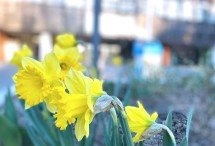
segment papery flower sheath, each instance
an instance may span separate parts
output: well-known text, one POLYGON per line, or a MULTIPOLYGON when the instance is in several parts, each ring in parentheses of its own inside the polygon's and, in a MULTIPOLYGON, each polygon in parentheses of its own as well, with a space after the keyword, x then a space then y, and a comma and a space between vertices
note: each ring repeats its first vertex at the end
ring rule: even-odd
POLYGON ((27 45, 23 45, 21 50, 20 51, 16 51, 13 55, 12 60, 11 58, 10 63, 15 65, 19 67, 19 69, 20 69, 24 68, 22 66, 22 59, 23 57, 27 57, 27 56, 31 57, 33 54, 31 50, 27 45))
POLYGON ((57 118, 56 122, 56 126, 63 130, 67 127, 68 123, 74 123, 77 118, 77 122, 75 128, 75 132, 76 138, 77 138, 79 142, 84 136, 88 137, 89 135, 89 125, 92 121, 95 114, 93 114, 94 110, 93 107, 97 99, 101 96, 105 94, 105 93, 102 88, 102 86, 103 82, 97 79, 92 79, 88 77, 84 76, 82 72, 71 69, 67 75, 65 77, 65 84, 68 90, 69 90, 69 94, 65 92, 65 88, 59 87, 55 89, 55 94, 58 99, 58 101, 53 99, 53 103, 57 105, 56 106, 58 110, 57 114, 55 114, 56 119, 57 118))
POLYGON ((138 106, 138 107, 129 106, 125 107, 125 109, 127 116, 128 123, 131 131, 132 132, 136 133, 137 134, 133 137, 133 141, 136 142, 144 140, 144 132, 148 130, 155 122, 158 116, 157 112, 155 112, 151 115, 149 115, 145 109, 139 101, 137 102, 138 106))
POLYGON ((61 84, 59 80, 60 68, 59 63, 54 53, 50 53, 45 56, 44 61, 40 62, 28 57, 23 57, 22 62, 23 69, 18 71, 14 76, 15 85, 16 89, 16 94, 18 94, 20 99, 24 99, 26 104, 31 107, 32 106, 36 105, 44 101, 46 101, 48 109, 52 109, 52 113, 54 109, 50 103, 49 105, 49 100, 52 90, 53 87, 62 85, 61 84))

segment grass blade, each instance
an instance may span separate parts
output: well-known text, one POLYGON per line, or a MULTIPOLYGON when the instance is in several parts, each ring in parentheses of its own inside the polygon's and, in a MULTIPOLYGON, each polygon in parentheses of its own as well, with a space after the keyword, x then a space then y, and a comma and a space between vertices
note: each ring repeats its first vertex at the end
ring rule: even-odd
POLYGON ((12 97, 10 91, 10 90, 8 87, 8 92, 6 96, 5 106, 5 110, 4 115, 12 122, 16 125, 18 126, 18 121, 17 117, 16 112, 13 101, 12 102, 12 97))
POLYGON ((123 104, 124 106, 128 105, 129 102, 131 98, 132 88, 133 86, 131 82, 130 82, 127 89, 125 94, 124 97, 123 104))
POLYGON ((119 81, 115 83, 114 86, 113 96, 119 97, 120 92, 121 88, 121 84, 122 85, 120 81, 119 81))
MULTIPOLYGON (((173 144, 171 138, 166 130, 163 132, 163 146, 173 146, 173 144)), ((166 123, 165 123, 167 127, 171 130, 172 130, 172 112, 171 110, 168 114, 166 121, 166 123)))
POLYGON ((139 142, 139 146, 144 146, 143 142, 144 143, 145 142, 141 141, 139 142))
POLYGON ((50 145, 55 146, 57 145, 57 143, 56 139, 53 138, 49 129, 44 118, 43 117, 39 108, 39 106, 35 106, 37 107, 32 107, 32 108, 27 110, 26 112, 26 116, 28 120, 28 122, 30 122, 32 126, 32 127, 39 135, 43 135, 42 139, 47 143, 50 145))
POLYGON ((113 108, 111 108, 110 111, 113 123, 113 144, 111 145, 115 146, 119 146, 119 133, 118 126, 119 128, 118 124, 118 121, 115 109, 113 108))
MULTIPOLYGON (((85 146, 86 145, 87 146, 93 146, 94 145, 94 141, 95 133, 91 132, 89 136, 86 140, 85 146)), ((90 126, 90 131, 95 131, 95 123, 92 123, 90 126)))
POLYGON ((188 140, 186 136, 182 139, 182 140, 180 144, 180 146, 188 146, 188 140))
POLYGON ((182 140, 180 144, 180 146, 188 146, 189 134, 191 123, 192 119, 193 109, 191 109, 188 114, 187 123, 186 130, 186 134, 184 138, 182 140))
POLYGON ((19 127, 15 124, 12 122, 7 118, 3 116, 0 116, 0 140, 4 145, 5 146, 20 146, 22 145, 22 141, 21 134, 19 130, 19 127))
MULTIPOLYGON (((108 133, 107 127, 105 121, 105 117, 104 113, 100 113, 100 116, 99 114, 102 124, 102 126, 104 130, 104 136, 105 146, 110 146, 110 135, 108 133)), ((111 122, 110 120, 109 124, 110 126, 110 122, 111 122)), ((110 127, 109 128, 110 130, 110 127)))
POLYGON ((193 109, 191 109, 188 114, 187 125, 186 129, 186 133, 187 141, 189 140, 189 133, 192 119, 193 109))
POLYGON ((39 135, 35 133, 35 129, 34 131, 33 128, 28 125, 26 125, 26 129, 29 136, 31 140, 34 145, 35 146, 47 146, 47 145, 41 137, 40 135, 39 137, 39 135))
POLYGON ((134 143, 133 143, 131 134, 128 124, 126 117, 126 115, 124 111, 117 111, 117 114, 119 118, 121 126, 122 126, 123 131, 125 138, 126 142, 125 140, 126 143, 126 146, 134 146, 134 143))

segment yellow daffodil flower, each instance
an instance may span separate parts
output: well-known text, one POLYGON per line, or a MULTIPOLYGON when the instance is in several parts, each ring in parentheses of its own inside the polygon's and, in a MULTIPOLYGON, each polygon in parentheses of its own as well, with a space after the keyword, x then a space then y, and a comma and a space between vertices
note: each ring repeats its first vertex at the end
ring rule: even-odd
POLYGON ((123 61, 123 58, 120 56, 116 56, 112 58, 112 62, 115 66, 119 66, 122 65, 123 61))
POLYGON ((52 113, 54 109, 54 107, 50 104, 49 106, 49 100, 52 90, 53 87, 61 85, 60 81, 58 80, 60 72, 60 68, 59 63, 54 53, 50 53, 45 56, 44 61, 40 62, 28 57, 24 57, 22 60, 22 65, 23 69, 18 71, 13 78, 15 82, 16 92, 19 96, 19 98, 24 99, 28 107, 29 106, 33 106, 38 104, 44 101, 46 101, 48 109, 50 109, 52 113))
POLYGON ((146 130, 148 130, 155 122, 158 116, 157 112, 155 112, 150 116, 139 101, 137 103, 139 107, 137 107, 129 106, 125 107, 125 111, 126 111, 128 122, 131 132, 137 133, 136 134, 133 138, 133 141, 136 142, 144 140, 144 137, 142 136, 146 130))
POLYGON ((20 51, 16 51, 13 55, 12 59, 10 60, 11 64, 13 64, 19 67, 19 69, 22 69, 22 58, 27 56, 31 57, 33 54, 31 50, 27 45, 23 45, 21 50, 20 51))
POLYGON ((61 70, 61 72, 62 70, 61 75, 63 79, 66 73, 67 74, 69 70, 71 67, 75 69, 76 70, 80 71, 84 71, 85 69, 80 62, 83 57, 79 52, 77 48, 73 47, 75 48, 65 49, 67 50, 63 49, 59 48, 60 47, 55 46, 54 51, 60 63, 61 70))
POLYGON ((69 72, 65 77, 65 84, 66 86, 69 91, 69 93, 65 93, 65 88, 59 87, 55 88, 55 93, 57 100, 53 99, 53 104, 55 104, 58 110, 56 115, 54 116, 57 118, 56 123, 55 121, 57 127, 58 127, 62 130, 66 129, 67 125, 75 122, 75 118, 77 121, 75 128, 75 132, 76 138, 77 138, 79 142, 84 136, 88 137, 89 135, 89 125, 92 121, 95 114, 93 114, 94 110, 93 107, 97 99, 104 94, 102 87, 103 82, 96 79, 92 79, 83 75, 83 73, 79 71, 77 71, 71 68, 69 72))
POLYGON ((62 48, 63 49, 65 49, 75 47, 77 43, 75 38, 74 35, 70 34, 69 34, 65 33, 67 34, 62 34, 57 36, 56 39, 56 45, 62 48))

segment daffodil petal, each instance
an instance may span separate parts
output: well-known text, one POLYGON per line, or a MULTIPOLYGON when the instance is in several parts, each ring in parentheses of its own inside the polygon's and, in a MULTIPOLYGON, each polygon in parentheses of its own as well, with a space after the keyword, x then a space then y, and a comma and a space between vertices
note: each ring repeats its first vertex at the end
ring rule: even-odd
POLYGON ((24 44, 22 47, 22 51, 21 51, 23 56, 32 56, 33 54, 33 53, 28 45, 24 44))
POLYGON ((50 96, 48 97, 46 97, 45 101, 47 109, 52 113, 56 113, 57 109, 57 107, 53 104, 51 102, 52 98, 51 100, 52 97, 50 96))
POLYGON ((73 94, 77 94, 75 93, 82 94, 86 94, 86 86, 87 86, 86 84, 85 77, 82 72, 74 70, 75 69, 70 69, 69 73, 70 74, 66 75, 65 80, 66 87, 68 88, 70 93, 73 94))
POLYGON ((58 109, 58 113, 57 113, 53 116, 56 118, 55 125, 61 129, 61 130, 65 130, 68 125, 68 119, 72 120, 70 119, 72 118, 70 118, 66 116, 65 116, 64 112, 63 112, 59 110, 58 109))
POLYGON ((23 57, 22 61, 22 65, 25 70, 28 66, 33 66, 39 70, 39 71, 43 71, 45 69, 43 65, 38 61, 32 58, 28 57, 23 57))
POLYGON ((156 121, 157 117, 158 117, 158 113, 156 112, 155 112, 151 115, 151 119, 154 121, 156 121))
POLYGON ((103 88, 102 90, 103 81, 97 80, 99 79, 95 79, 91 81, 91 85, 90 92, 100 96, 103 94, 103 88))
POLYGON ((67 109, 65 109, 69 114, 70 112, 71 116, 75 117, 81 114, 82 114, 88 109, 86 95, 80 94, 71 94, 73 95, 68 94, 67 96, 71 99, 65 100, 69 103, 65 106, 67 109))
POLYGON ((86 133, 84 128, 85 126, 85 116, 83 115, 84 116, 80 116, 77 120, 77 122, 75 128, 75 134, 78 141, 82 141, 81 140, 85 135, 86 133))
POLYGON ((43 62, 45 66, 45 69, 47 74, 51 79, 60 73, 61 69, 60 68, 59 62, 58 62, 57 58, 54 53, 50 53, 48 54, 44 57, 44 61, 43 62))
POLYGON ((140 109, 143 116, 150 117, 150 116, 147 112, 143 106, 140 102, 141 101, 137 101, 137 103, 139 107, 139 109, 140 109))
POLYGON ((25 110, 29 109, 30 108, 32 107, 30 106, 26 103, 25 104, 25 110))
POLYGON ((32 54, 33 54, 31 50, 27 45, 23 45, 21 50, 14 53, 12 59, 10 60, 11 64, 17 65, 19 68, 20 69, 24 68, 22 66, 22 58, 28 56, 32 56, 32 54))
POLYGON ((90 136, 89 135, 89 126, 92 121, 94 117, 94 113, 93 115, 92 112, 89 110, 87 110, 85 114, 85 121, 84 130, 85 128, 86 137, 90 136))
POLYGON ((133 138, 132 137, 133 142, 137 142, 141 140, 145 140, 144 139, 140 139, 141 137, 142 132, 137 133, 133 138))
POLYGON ((150 117, 148 117, 143 114, 142 114, 141 110, 138 109, 140 108, 129 106, 128 105, 125 109, 127 114, 129 118, 130 119, 134 121, 136 122, 134 123, 140 123, 142 125, 150 125, 152 123, 150 119, 150 117))

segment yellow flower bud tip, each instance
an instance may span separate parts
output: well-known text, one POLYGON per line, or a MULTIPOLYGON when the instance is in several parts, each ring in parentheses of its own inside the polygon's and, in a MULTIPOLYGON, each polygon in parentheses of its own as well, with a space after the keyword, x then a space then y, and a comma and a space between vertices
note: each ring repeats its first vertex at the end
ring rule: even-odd
POLYGON ((123 62, 123 58, 120 56, 116 56, 112 58, 112 63, 117 66, 121 65, 123 62))
POLYGON ((74 36, 75 35, 69 34, 65 33, 67 34, 62 34, 57 36, 56 39, 56 41, 57 45, 58 45, 64 49, 70 48, 76 46, 77 44, 76 40, 74 36))
POLYGON ((138 103, 137 101, 138 107, 129 106, 125 107, 125 110, 127 114, 128 123, 131 131, 132 132, 136 133, 137 134, 133 137, 133 141, 136 142, 144 140, 144 137, 140 135, 142 135, 150 126, 154 124, 156 119, 157 119, 158 115, 156 112, 154 113, 150 116, 145 109, 142 104, 138 101, 138 103))

